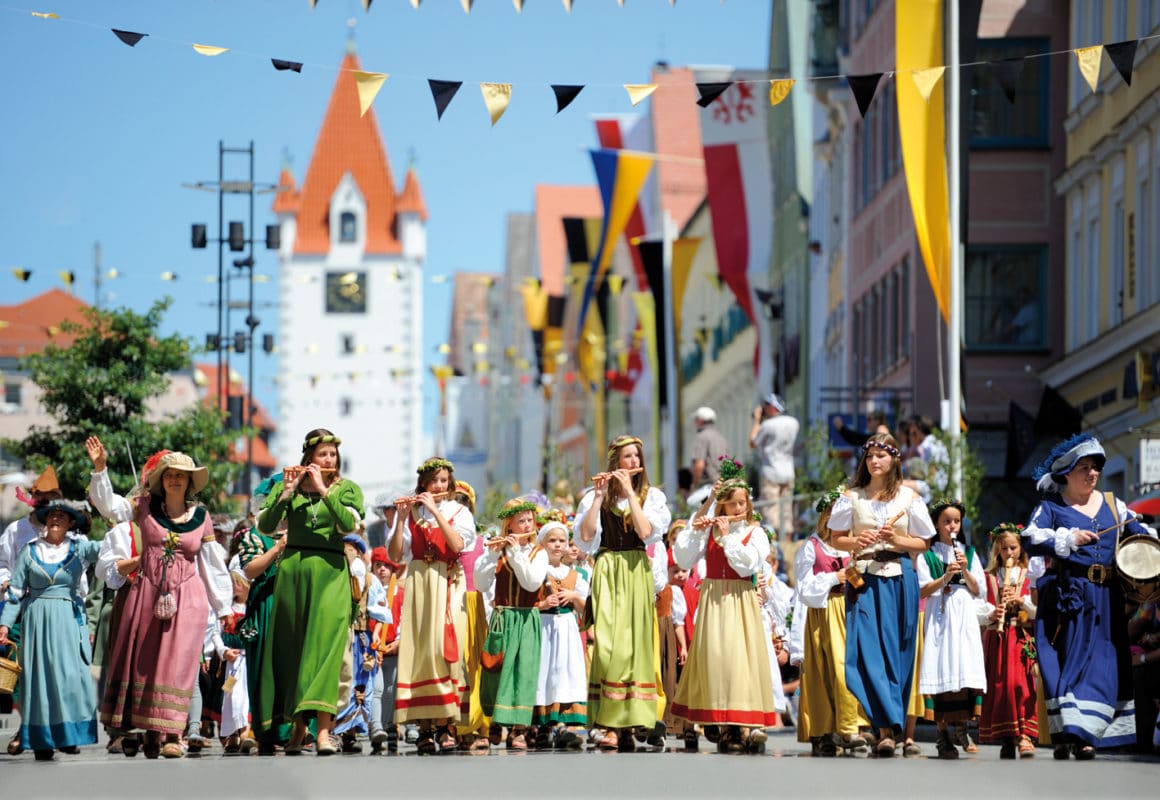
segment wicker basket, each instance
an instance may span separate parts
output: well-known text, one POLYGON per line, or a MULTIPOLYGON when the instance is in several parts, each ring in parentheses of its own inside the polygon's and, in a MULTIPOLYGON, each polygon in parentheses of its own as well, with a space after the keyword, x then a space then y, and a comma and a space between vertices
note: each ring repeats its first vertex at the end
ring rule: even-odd
POLYGON ((0 657, 0 694, 6 694, 10 695, 14 692, 21 668, 17 660, 16 645, 9 643, 9 653, 10 657, 0 657))

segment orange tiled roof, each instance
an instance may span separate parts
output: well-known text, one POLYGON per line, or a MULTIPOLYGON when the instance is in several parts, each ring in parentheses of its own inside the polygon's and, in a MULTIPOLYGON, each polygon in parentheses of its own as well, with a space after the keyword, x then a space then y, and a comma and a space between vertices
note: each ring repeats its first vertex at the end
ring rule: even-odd
POLYGON ((403 190, 398 196, 396 209, 397 213, 410 212, 416 212, 420 215, 420 219, 425 222, 428 216, 417 176, 413 167, 408 169, 405 179, 403 190))
POLYGON ((50 342, 63 346, 70 345, 75 337, 58 332, 60 324, 66 320, 82 324, 86 322, 84 311, 89 307, 86 303, 65 291, 55 288, 19 304, 0 306, 0 321, 8 324, 0 328, 0 357, 20 357, 41 352, 50 342))
MULTIPOLYGON (((194 367, 195 372, 201 374, 196 379, 197 384, 205 391, 202 400, 203 405, 211 408, 218 404, 219 394, 218 371, 216 364, 196 363, 194 367)), ((261 404, 255 400, 253 410, 253 424, 258 430, 275 431, 277 426, 261 404)), ((242 411, 243 415, 247 414, 246 400, 247 392, 245 382, 239 379, 229 381, 226 395, 242 398, 242 411)))
MULTIPOLYGON (((273 469, 279 466, 270 452, 264 440, 259 436, 253 437, 252 462, 255 467, 262 469, 273 469)), ((239 442, 231 455, 230 460, 239 463, 246 463, 247 445, 244 440, 239 442)))
POLYGON ((350 173, 365 200, 367 208, 367 238, 365 252, 369 254, 399 254, 402 246, 393 233, 396 210, 396 200, 393 180, 373 109, 361 116, 353 71, 361 69, 355 53, 347 53, 343 60, 303 183, 299 199, 295 253, 320 255, 329 251, 329 204, 334 191, 344 174, 350 173))

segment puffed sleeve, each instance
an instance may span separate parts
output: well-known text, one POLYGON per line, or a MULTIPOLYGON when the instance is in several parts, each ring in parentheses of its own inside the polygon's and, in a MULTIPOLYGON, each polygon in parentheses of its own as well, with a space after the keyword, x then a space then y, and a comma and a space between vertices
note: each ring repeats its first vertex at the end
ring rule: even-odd
POLYGON ((92 472, 89 490, 95 508, 101 516, 119 523, 131 520, 134 516, 135 509, 130 501, 114 492, 107 469, 99 472, 92 472))
POLYGON ((853 503, 851 499, 843 494, 833 504, 831 515, 828 525, 829 530, 837 532, 846 532, 850 531, 853 525, 853 503))
POLYGON ((769 552, 769 541, 763 530, 755 525, 734 533, 729 533, 722 537, 722 548, 729 566, 742 577, 747 577, 759 571, 769 552))
POLYGON ((1028 559, 1027 576, 1031 583, 1033 588, 1037 582, 1046 572, 1046 561, 1044 557, 1040 556, 1033 556, 1028 559))
POLYGON ((372 573, 367 596, 367 616, 384 625, 389 625, 392 621, 391 611, 386 601, 386 591, 378 577, 372 573))
POLYGON ((581 551, 591 556, 597 553, 600 547, 602 530, 599 507, 594 507, 595 490, 588 490, 581 498, 578 504, 573 525, 573 541, 581 551), (595 532, 591 541, 584 541, 581 532, 582 521, 591 513, 595 515, 595 532))
POLYGON ((535 555, 529 558, 532 548, 528 546, 515 548, 509 546, 505 549, 507 553, 507 563, 514 573, 519 584, 525 591, 534 592, 541 588, 546 578, 548 567, 548 557, 546 551, 538 550, 535 555))
POLYGON ((912 492, 913 496, 908 510, 910 535, 929 541, 935 537, 937 532, 929 515, 928 507, 917 494, 912 492))
POLYGON ((673 585, 671 609, 671 617, 673 625, 678 628, 682 627, 685 622, 687 611, 687 605, 684 594, 681 587, 673 585))
POLYGON ((674 560, 682 569, 691 570, 697 562, 705 554, 709 532, 708 529, 697 529, 689 525, 678 531, 676 540, 673 545, 674 555, 674 560))
POLYGON ((667 500, 663 492, 655 487, 650 487, 646 496, 642 511, 651 524, 651 531, 643 540, 646 545, 661 540, 667 531, 671 521, 671 512, 667 505, 667 500))
POLYGON ((1025 548, 1029 554, 1043 556, 1057 556, 1063 558, 1069 557, 1076 547, 1074 536, 1079 529, 1064 527, 1053 527, 1053 514, 1044 503, 1040 503, 1033 511, 1028 525, 1022 532, 1025 548))
POLYGON ((473 579, 476 589, 482 592, 488 590, 493 586, 497 567, 502 551, 500 547, 485 547, 474 563, 473 579))
MULTIPOLYGON (((452 527, 461 537, 463 541, 463 548, 461 552, 468 553, 474 548, 477 535, 474 518, 469 509, 456 503, 459 509, 454 511, 449 521, 452 527)), ((410 543, 405 541, 405 545, 410 543)))
POLYGON ((358 528, 363 510, 363 495, 360 487, 352 481, 344 479, 337 486, 337 492, 333 489, 323 495, 323 500, 335 521, 337 529, 343 534, 353 532, 358 528))
POLYGON ((14 521, 8 525, 0 536, 0 587, 10 580, 13 567, 18 554, 15 550, 15 543, 16 531, 19 521, 14 521))
POLYGON ((3 611, 0 615, 0 625, 11 628, 18 618, 23 606, 23 599, 28 576, 31 553, 31 547, 25 547, 17 557, 13 567, 3 611))
POLYGON ((977 551, 968 570, 975 580, 977 590, 974 596, 977 599, 985 602, 987 596, 986 577, 981 554, 977 551))
POLYGON ((668 554, 667 550, 662 542, 658 542, 650 547, 650 562, 654 586, 654 594, 658 594, 668 585, 668 554))
POLYGON ((131 527, 129 522, 121 522, 109 529, 101 543, 95 570, 96 576, 100 579, 111 589, 116 590, 121 588, 126 582, 126 578, 118 573, 116 566, 118 561, 131 558, 131 527))
POLYGON ((199 572, 206 589, 210 606, 215 616, 220 617, 232 614, 232 602, 233 588, 226 561, 226 552, 215 540, 202 541, 197 559, 199 572))
POLYGON ((828 602, 830 592, 839 582, 837 575, 831 572, 822 572, 814 575, 813 570, 816 558, 816 551, 811 540, 807 540, 798 548, 794 561, 794 576, 799 599, 806 606, 812 608, 825 608, 828 602))

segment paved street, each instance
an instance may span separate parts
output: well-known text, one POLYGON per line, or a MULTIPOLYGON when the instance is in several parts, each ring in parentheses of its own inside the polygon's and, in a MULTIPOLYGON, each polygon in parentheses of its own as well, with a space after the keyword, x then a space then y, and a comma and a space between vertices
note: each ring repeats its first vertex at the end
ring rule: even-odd
MULTIPOLYGON (((791 732, 771 734, 769 752, 763 756, 721 756, 704 740, 700 754, 685 754, 672 738, 665 753, 603 754, 594 752, 506 754, 501 749, 482 757, 464 755, 419 757, 410 745, 394 756, 350 755, 321 759, 308 755, 299 758, 223 756, 219 747, 200 757, 167 762, 109 755, 95 746, 72 758, 58 754, 52 763, 35 763, 29 753, 17 758, 0 755, 0 792, 6 797, 39 798, 153 797, 180 798, 278 797, 283 798, 378 796, 387 797, 703 797, 896 797, 936 792, 938 797, 1007 798, 1047 797, 1154 798, 1160 773, 1160 759, 1105 755, 1090 763, 1055 763, 1047 749, 1030 761, 999 762, 997 747, 983 746, 979 754, 950 764, 931 758, 879 760, 810 758, 808 746, 798 745, 791 732)), ((934 745, 925 741, 923 748, 933 756, 934 745)))

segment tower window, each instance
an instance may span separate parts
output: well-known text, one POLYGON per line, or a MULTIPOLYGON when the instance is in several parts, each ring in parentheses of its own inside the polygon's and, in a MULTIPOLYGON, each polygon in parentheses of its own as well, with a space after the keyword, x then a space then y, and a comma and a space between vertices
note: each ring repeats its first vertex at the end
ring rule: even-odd
POLYGON ((348 211, 342 213, 340 217, 340 241, 346 243, 352 243, 356 241, 357 233, 356 217, 354 213, 348 211))

